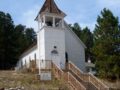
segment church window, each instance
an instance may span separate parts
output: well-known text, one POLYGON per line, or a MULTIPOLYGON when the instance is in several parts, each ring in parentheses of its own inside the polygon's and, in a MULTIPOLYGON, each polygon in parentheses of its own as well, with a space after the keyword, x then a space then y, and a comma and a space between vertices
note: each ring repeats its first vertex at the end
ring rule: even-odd
POLYGON ((58 54, 58 51, 56 50, 51 51, 52 54, 58 54))
POLYGON ((34 55, 34 59, 36 60, 36 52, 34 55))
POLYGON ((42 58, 42 62, 43 64, 43 60, 42 58))
POLYGON ((27 63, 26 62, 26 58, 25 61, 25 67, 27 63))
POLYGON ((23 67, 23 62, 21 60, 21 67, 23 67))
POLYGON ((37 62, 36 61, 36 52, 34 55, 35 62, 35 66, 37 62))
POLYGON ((29 61, 31 61, 31 57, 29 57, 29 61))

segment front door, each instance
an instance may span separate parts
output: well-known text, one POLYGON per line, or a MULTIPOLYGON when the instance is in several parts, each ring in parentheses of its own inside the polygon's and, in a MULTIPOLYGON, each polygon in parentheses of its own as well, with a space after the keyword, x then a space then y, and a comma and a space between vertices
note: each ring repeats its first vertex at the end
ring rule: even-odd
POLYGON ((54 63, 60 68, 61 68, 61 65, 60 58, 59 54, 57 50, 53 50, 51 53, 52 58, 51 58, 54 63))
POLYGON ((52 55, 52 60, 60 69, 60 59, 58 55, 52 55))

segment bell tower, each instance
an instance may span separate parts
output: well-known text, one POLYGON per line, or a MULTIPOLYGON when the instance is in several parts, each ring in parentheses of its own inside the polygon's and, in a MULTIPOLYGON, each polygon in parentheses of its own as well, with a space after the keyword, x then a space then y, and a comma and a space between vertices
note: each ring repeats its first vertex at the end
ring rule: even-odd
MULTIPOLYGON (((64 28, 65 30, 64 21, 64 17, 67 15, 59 9, 55 3, 54 0, 46 0, 38 14, 35 20, 38 22, 38 29, 37 38, 38 47, 39 59, 44 61, 45 60, 51 60, 59 67, 63 69, 65 68, 65 35, 64 28)), ((44 64, 41 64, 41 67, 44 67, 44 64)))

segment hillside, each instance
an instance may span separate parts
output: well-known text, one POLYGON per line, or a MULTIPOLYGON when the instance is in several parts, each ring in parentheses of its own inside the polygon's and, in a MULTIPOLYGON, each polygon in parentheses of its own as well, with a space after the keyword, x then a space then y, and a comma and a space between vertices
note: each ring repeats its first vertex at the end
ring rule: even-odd
POLYGON ((60 90, 58 89, 62 90, 66 90, 68 89, 65 83, 61 82, 63 81, 54 80, 47 82, 41 82, 38 80, 37 79, 35 74, 28 73, 26 74, 21 73, 17 73, 14 71, 0 71, 0 90, 3 88, 5 88, 5 90, 60 90))

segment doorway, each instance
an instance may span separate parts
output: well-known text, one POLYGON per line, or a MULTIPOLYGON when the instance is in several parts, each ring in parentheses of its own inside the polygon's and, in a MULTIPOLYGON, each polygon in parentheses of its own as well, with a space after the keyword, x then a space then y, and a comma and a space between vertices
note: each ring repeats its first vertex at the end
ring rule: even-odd
POLYGON ((70 62, 69 61, 68 58, 68 53, 66 51, 65 55, 66 63, 70 62))
POLYGON ((69 60, 68 59, 68 53, 66 51, 65 56, 66 62, 65 63, 65 67, 67 71, 68 68, 68 64, 69 60))

